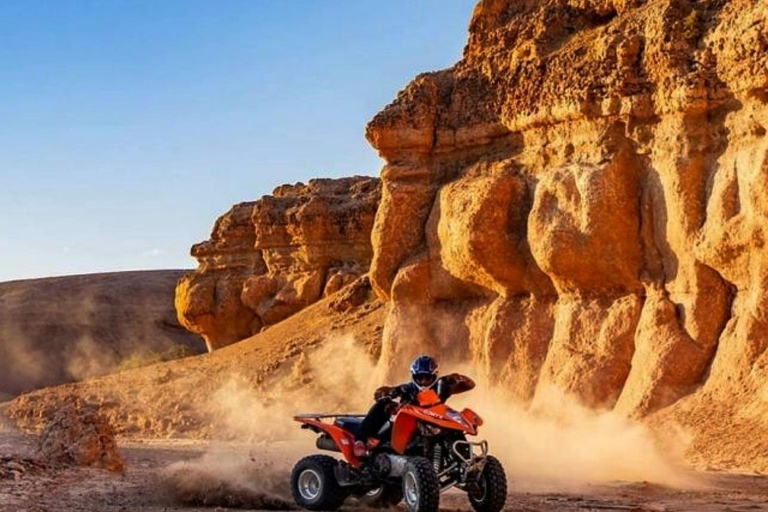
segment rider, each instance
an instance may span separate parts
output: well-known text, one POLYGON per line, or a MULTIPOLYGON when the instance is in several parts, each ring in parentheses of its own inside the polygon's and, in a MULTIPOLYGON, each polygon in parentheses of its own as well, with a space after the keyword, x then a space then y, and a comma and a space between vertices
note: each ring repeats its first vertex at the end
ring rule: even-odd
POLYGON ((374 394, 375 402, 362 422, 361 431, 355 443, 355 451, 359 456, 365 454, 378 433, 393 413, 396 405, 394 399, 399 398, 401 403, 416 403, 418 392, 428 389, 434 390, 438 396, 441 402, 445 402, 450 396, 470 390, 475 387, 475 382, 467 376, 456 373, 438 377, 438 365, 435 359, 428 355, 420 355, 411 364, 411 381, 394 387, 384 386, 377 389, 374 394))

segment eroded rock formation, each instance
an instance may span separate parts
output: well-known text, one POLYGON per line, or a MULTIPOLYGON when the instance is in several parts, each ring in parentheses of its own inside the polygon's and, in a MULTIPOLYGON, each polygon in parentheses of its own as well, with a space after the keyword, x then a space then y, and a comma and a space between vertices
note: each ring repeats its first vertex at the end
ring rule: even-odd
POLYGON ((379 179, 365 177, 311 180, 308 184, 284 185, 257 201, 238 204, 216 221, 210 239, 192 247, 192 255, 199 260, 199 268, 179 281, 176 294, 176 306, 180 321, 189 329, 202 335, 211 350, 225 346, 255 334, 265 326, 277 323, 316 301, 337 291, 367 272, 372 255, 370 235, 380 196, 379 179))
POLYGON ((641 416, 673 404, 703 386, 703 394, 726 397, 736 389, 757 401, 768 387, 768 256, 765 243, 768 212, 768 10, 764 1, 612 0, 482 0, 475 9, 463 58, 451 69, 417 76, 367 127, 367 138, 387 162, 382 174, 383 194, 373 233, 372 283, 378 295, 391 301, 383 349, 385 363, 427 349, 443 352, 443 356, 476 361, 523 402, 535 401, 538 389, 554 385, 590 404, 641 416))

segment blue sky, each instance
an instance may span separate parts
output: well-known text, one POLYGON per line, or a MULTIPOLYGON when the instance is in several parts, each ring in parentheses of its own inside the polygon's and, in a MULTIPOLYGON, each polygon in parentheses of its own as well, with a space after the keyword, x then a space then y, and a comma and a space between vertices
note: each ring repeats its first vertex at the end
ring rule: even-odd
POLYGON ((0 206, 0 281, 54 275, 133 269, 193 267, 188 246, 207 237, 215 218, 237 202, 258 198, 282 183, 353 174, 377 174, 382 163, 364 139, 364 126, 416 73, 448 67, 459 58, 466 39, 466 28, 476 0, 6 0, 0 3, 0 206))

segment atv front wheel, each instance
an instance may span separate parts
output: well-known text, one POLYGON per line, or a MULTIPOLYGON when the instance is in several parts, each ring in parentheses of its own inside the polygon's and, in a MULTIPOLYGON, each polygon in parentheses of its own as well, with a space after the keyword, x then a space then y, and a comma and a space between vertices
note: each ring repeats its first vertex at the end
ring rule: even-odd
POLYGON ((311 455, 300 460, 295 466, 291 475, 291 491, 296 504, 303 508, 314 511, 335 511, 343 504, 348 495, 347 491, 339 485, 335 475, 334 470, 338 463, 337 459, 324 455, 311 455))
POLYGON ((403 485, 402 485, 405 502, 408 512, 437 512, 439 507, 440 487, 439 480, 430 461, 422 457, 415 457, 410 459, 406 465, 402 478, 403 485))
POLYGON ((380 487, 373 489, 362 495, 359 498, 360 502, 371 508, 392 508, 399 504, 403 498, 403 490, 401 485, 389 484, 385 484, 380 487))
POLYGON ((468 491, 469 500, 473 508, 477 512, 500 512, 504 507, 507 496, 507 481, 504 469, 499 460, 492 456, 487 456, 485 464, 476 484, 471 487, 468 491))

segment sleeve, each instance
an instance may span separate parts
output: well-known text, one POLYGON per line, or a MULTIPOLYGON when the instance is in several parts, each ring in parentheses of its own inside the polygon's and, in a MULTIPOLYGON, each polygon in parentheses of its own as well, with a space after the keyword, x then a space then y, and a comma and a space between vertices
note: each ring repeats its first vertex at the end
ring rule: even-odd
POLYGON ((411 402, 415 401, 416 397, 418 391, 412 383, 408 382, 397 386, 396 391, 396 396, 402 399, 400 401, 411 402))
POLYGON ((450 396, 468 391, 472 389, 476 386, 475 382, 470 378, 464 375, 456 373, 452 373, 441 378, 438 384, 438 394, 442 402, 447 400, 450 396))

